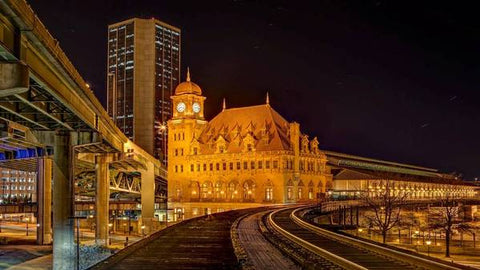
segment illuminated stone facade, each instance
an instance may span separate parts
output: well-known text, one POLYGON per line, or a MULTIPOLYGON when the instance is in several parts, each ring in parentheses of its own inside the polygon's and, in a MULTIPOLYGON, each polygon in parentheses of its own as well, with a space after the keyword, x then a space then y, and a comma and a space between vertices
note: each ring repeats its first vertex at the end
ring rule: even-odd
POLYGON ((204 97, 199 86, 191 82, 188 73, 187 81, 180 84, 172 97, 174 111, 172 119, 168 121, 169 162, 168 167, 169 183, 168 185, 170 201, 192 202, 197 201, 279 203, 313 201, 332 185, 332 177, 326 164, 326 156, 319 150, 317 138, 310 140, 307 135, 301 133, 299 123, 288 122, 271 107, 267 99, 266 104, 239 108, 225 109, 209 122, 204 119, 204 97))
POLYGON ((467 184, 451 175, 441 173, 434 169, 367 158, 320 150, 318 140, 302 133, 298 123, 287 121, 273 109, 268 100, 262 105, 227 109, 224 102, 222 111, 210 121, 204 119, 204 98, 201 88, 190 80, 190 75, 187 71, 187 81, 178 85, 172 98, 173 116, 168 122, 168 191, 169 201, 180 202, 234 202, 279 203, 312 202, 325 197, 349 198, 358 196, 363 192, 373 197, 384 188, 386 181, 393 181, 394 192, 408 194, 409 199, 429 199, 442 197, 447 193, 457 197, 476 197, 476 186, 467 184))

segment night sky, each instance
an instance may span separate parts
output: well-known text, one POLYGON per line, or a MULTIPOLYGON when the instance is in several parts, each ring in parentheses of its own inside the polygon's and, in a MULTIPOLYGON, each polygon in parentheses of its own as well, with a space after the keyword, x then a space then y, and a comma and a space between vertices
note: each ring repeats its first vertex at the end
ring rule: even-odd
POLYGON ((182 68, 190 67, 193 81, 201 86, 206 97, 206 115, 209 120, 220 111, 222 97, 226 98, 228 107, 248 106, 265 103, 265 92, 270 92, 271 105, 288 120, 300 122, 302 131, 318 138, 322 149, 437 168, 446 172, 462 172, 468 180, 479 176, 480 128, 479 84, 480 72, 480 23, 476 7, 459 2, 443 1, 241 1, 218 1, 62 0, 31 0, 30 4, 83 76, 91 85, 101 102, 105 104, 106 37, 108 24, 132 17, 157 18, 182 29, 182 68))

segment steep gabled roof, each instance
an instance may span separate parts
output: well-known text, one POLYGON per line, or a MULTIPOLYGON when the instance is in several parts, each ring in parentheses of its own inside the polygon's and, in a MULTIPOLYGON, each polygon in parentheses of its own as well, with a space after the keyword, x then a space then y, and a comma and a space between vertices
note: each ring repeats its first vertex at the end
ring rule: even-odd
MULTIPOLYGON (((290 143, 287 134, 289 127, 289 123, 268 104, 254 106, 225 109, 211 120, 200 136, 200 141, 205 145, 211 144, 221 133, 221 131, 226 130, 225 140, 232 142, 237 132, 240 131, 240 135, 243 139, 250 131, 257 142, 255 146, 256 151, 265 151, 286 150, 290 150, 290 143)), ((241 151, 242 146, 229 146, 227 151, 232 151, 234 152, 241 151)), ((204 148, 208 153, 208 146, 204 148)))

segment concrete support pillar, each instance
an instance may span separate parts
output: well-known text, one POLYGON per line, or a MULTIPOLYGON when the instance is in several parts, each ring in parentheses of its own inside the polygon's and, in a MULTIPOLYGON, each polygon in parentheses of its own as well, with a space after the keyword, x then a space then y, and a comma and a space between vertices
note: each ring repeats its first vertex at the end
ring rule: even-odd
POLYGON ((109 157, 105 154, 96 157, 96 195, 95 199, 96 209, 96 235, 95 239, 97 244, 105 246, 108 246, 109 226, 109 199, 110 195, 109 188, 109 167, 107 158, 109 157))
POLYGON ((145 226, 144 233, 147 234, 152 232, 152 226, 154 217, 155 193, 155 179, 154 164, 148 161, 146 170, 141 171, 141 211, 142 215, 141 220, 141 224, 139 228, 139 232, 142 233, 141 225, 145 226))
POLYGON ((58 270, 63 269, 68 270, 75 269, 75 263, 76 259, 75 254, 74 231, 74 221, 71 217, 75 216, 73 206, 74 202, 73 191, 73 164, 72 142, 71 133, 67 131, 57 131, 55 135, 54 144, 53 184, 53 269, 58 270))
POLYGON ((52 192, 52 160, 44 157, 45 158, 38 159, 37 170, 37 186, 38 184, 37 192, 38 196, 37 200, 38 204, 38 214, 37 221, 39 225, 37 229, 37 244, 44 245, 51 244, 52 238, 51 222, 51 218, 52 192))

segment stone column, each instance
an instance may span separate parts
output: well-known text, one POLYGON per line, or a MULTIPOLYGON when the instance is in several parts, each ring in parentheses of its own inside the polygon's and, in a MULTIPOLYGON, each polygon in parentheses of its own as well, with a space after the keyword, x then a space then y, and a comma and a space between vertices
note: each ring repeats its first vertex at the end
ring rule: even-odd
POLYGON ((141 225, 144 225, 145 227, 144 232, 147 234, 152 232, 152 222, 154 217, 155 191, 155 179, 154 164, 148 161, 147 165, 147 169, 141 171, 141 211, 142 215, 141 220, 141 224, 139 222, 139 232, 142 233, 141 225))
POLYGON ((96 209, 96 235, 95 239, 97 244, 101 245, 108 246, 109 226, 109 199, 110 195, 109 188, 109 167, 107 158, 108 158, 107 154, 103 154, 96 157, 96 195, 95 199, 96 209))
POLYGON ((52 160, 44 157, 45 158, 38 159, 37 170, 37 186, 38 217, 38 221, 39 226, 37 229, 37 244, 44 245, 51 244, 52 239, 51 224, 51 218, 52 186, 52 160))
POLYGON ((74 221, 71 217, 75 216, 73 206, 74 202, 73 191, 73 173, 72 140, 70 131, 57 131, 55 135, 54 144, 53 184, 53 270, 68 270, 75 269, 76 256, 74 238, 74 221))

